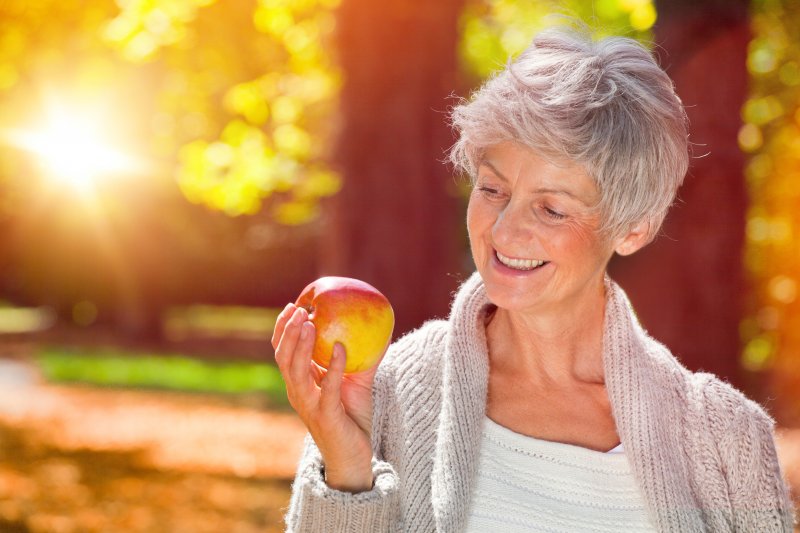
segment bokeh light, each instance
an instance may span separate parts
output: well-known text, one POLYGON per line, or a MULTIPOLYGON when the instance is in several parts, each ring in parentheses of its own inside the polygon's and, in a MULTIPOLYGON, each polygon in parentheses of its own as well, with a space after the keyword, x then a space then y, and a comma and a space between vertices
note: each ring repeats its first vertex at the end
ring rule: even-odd
POLYGON ((745 265, 750 283, 747 311, 741 330, 743 348, 742 361, 746 369, 767 376, 771 394, 780 399, 771 411, 785 423, 800 423, 800 400, 796 394, 800 387, 800 305, 797 296, 797 284, 800 279, 800 247, 797 242, 797 230, 800 226, 800 146, 800 56, 800 6, 795 2, 780 0, 757 0, 752 2, 751 19, 753 34, 748 53, 747 66, 750 73, 750 95, 742 111, 743 124, 739 133, 739 145, 750 155, 746 170, 746 177, 751 200, 746 229, 745 265))
POLYGON ((652 0, 598 0, 594 1, 576 0, 561 1, 543 0, 520 2, 512 0, 472 0, 467 2, 462 18, 461 57, 467 71, 482 79, 503 66, 507 60, 522 51, 529 43, 534 34, 545 27, 575 21, 587 25, 600 36, 615 35, 627 35, 647 43, 652 41, 652 28, 657 19, 657 11, 652 0))

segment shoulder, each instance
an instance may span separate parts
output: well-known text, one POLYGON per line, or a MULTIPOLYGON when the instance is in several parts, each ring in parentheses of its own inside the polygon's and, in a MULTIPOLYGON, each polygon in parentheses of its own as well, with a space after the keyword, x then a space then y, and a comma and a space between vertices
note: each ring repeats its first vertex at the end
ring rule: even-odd
POLYGON ((794 518, 793 503, 778 460, 774 432, 774 421, 764 408, 727 383, 708 373, 694 373, 692 377, 692 388, 697 404, 695 408, 703 415, 693 427, 702 429, 706 437, 713 439, 709 445, 718 455, 721 468, 727 481, 730 500, 737 531, 791 531, 794 518))
POLYGON ((684 434, 692 443, 695 449, 713 450, 719 466, 726 475, 731 493, 730 497, 737 501, 745 502, 755 494, 771 494, 768 500, 784 498, 785 492, 776 453, 774 434, 774 421, 764 408, 728 383, 709 373, 689 373, 687 396, 688 403, 684 421, 684 434))
POLYGON ((713 435, 720 450, 732 451, 738 448, 756 449, 762 447, 767 439, 771 445, 773 438, 774 421, 764 408, 728 383, 711 374, 699 372, 691 374, 690 389, 694 411, 702 416, 702 420, 713 435))
POLYGON ((763 407, 748 397, 742 392, 727 382, 712 374, 704 372, 687 372, 685 378, 690 409, 705 418, 710 430, 720 435, 728 431, 735 431, 739 434, 743 429, 755 427, 771 429, 774 424, 773 420, 763 407))
POLYGON ((647 338, 643 347, 650 365, 648 373, 653 385, 667 395, 680 399, 678 408, 683 411, 691 425, 695 423, 720 444, 729 440, 738 441, 737 447, 741 445, 743 436, 748 435, 754 439, 771 438, 774 422, 764 408, 730 384, 712 374, 704 372, 692 372, 682 365, 665 346, 651 338, 647 338))
POLYGON ((642 346, 650 365, 650 377, 657 376, 661 386, 667 385, 684 397, 689 410, 705 417, 721 417, 727 419, 746 419, 761 423, 772 423, 772 419, 761 406, 734 387, 713 374, 705 372, 693 372, 684 367, 668 348, 651 337, 646 336, 642 346))
POLYGON ((682 434, 686 441, 685 446, 704 464, 697 471, 703 474, 710 465, 724 473, 729 487, 730 497, 741 505, 755 497, 761 498, 759 505, 787 507, 787 494, 777 458, 774 436, 774 421, 764 408, 735 387, 716 376, 705 372, 691 372, 681 365, 663 346, 656 356, 659 360, 657 366, 669 376, 668 387, 681 399, 677 403, 663 402, 662 406, 673 405, 675 410, 669 412, 671 420, 681 420, 682 434))
POLYGON ((763 408, 757 403, 747 397, 740 391, 728 383, 711 374, 699 372, 692 374, 693 385, 702 395, 708 410, 718 414, 722 414, 737 418, 741 416, 758 418, 765 421, 772 420, 763 408))

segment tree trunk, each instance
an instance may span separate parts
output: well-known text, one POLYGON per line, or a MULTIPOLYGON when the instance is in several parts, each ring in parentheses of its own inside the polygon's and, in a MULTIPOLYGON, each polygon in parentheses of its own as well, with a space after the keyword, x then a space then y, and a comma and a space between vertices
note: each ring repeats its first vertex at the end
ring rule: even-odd
POLYGON ((342 123, 335 159, 343 174, 344 188, 327 206, 321 253, 321 274, 352 276, 371 283, 388 296, 396 311, 396 336, 421 324, 425 319, 446 314, 452 293, 462 275, 459 258, 463 222, 450 168, 442 163, 447 148, 453 143, 445 112, 458 80, 457 26, 462 0, 439 0, 435 2, 344 0, 339 10, 337 31, 340 59, 345 79, 341 97, 342 123))
POLYGON ((658 240, 632 257, 613 260, 610 274, 626 289, 645 328, 656 338, 663 342, 691 369, 713 372, 735 384, 741 380, 738 361, 740 346, 738 329, 743 303, 743 251, 745 216, 747 200, 743 171, 745 160, 737 142, 741 109, 747 94, 746 54, 750 36, 747 2, 742 0, 699 1, 695 0, 665 0, 657 3, 659 19, 655 30, 661 64, 676 83, 677 91, 687 108, 694 157, 677 202, 668 218, 658 240))

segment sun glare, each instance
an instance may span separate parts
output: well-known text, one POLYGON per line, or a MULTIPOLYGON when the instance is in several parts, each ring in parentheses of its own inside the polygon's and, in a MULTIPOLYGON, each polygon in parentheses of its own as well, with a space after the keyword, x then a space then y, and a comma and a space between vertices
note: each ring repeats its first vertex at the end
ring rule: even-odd
POLYGON ((135 170, 136 165, 133 159, 104 141, 102 124, 97 121, 88 120, 81 116, 55 111, 42 126, 28 130, 18 130, 8 135, 12 144, 33 154, 51 177, 80 190, 85 190, 93 186, 98 180, 135 170))

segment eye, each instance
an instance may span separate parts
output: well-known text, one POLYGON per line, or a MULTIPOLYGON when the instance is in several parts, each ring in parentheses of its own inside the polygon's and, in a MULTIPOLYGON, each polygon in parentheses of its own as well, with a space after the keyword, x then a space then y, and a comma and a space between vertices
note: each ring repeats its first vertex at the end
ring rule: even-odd
POLYGON ((543 209, 547 216, 552 219, 555 220, 561 220, 567 217, 566 216, 566 215, 552 209, 544 205, 543 209))
POLYGON ((483 186, 479 186, 476 188, 486 196, 490 198, 498 198, 503 195, 501 195, 500 191, 491 187, 483 186))

